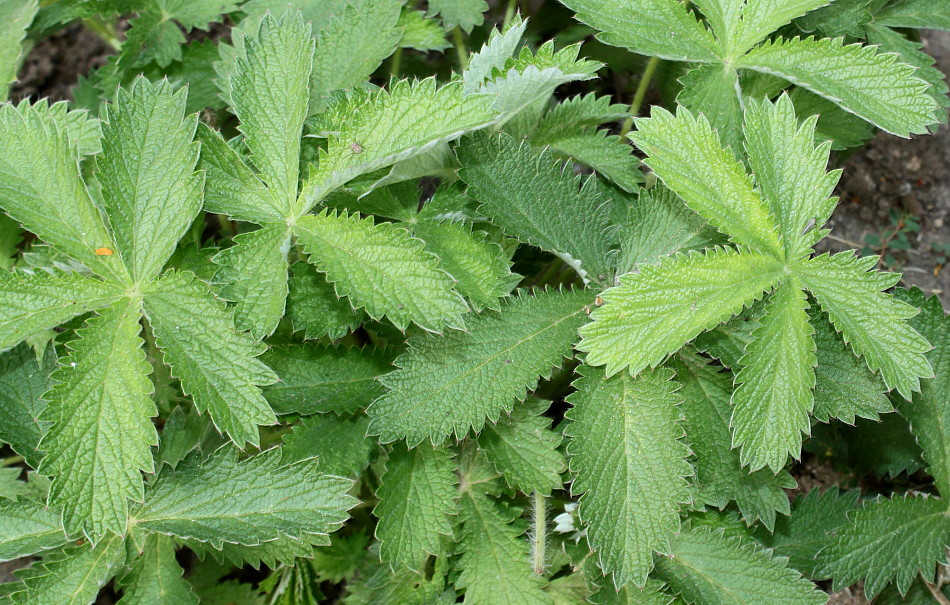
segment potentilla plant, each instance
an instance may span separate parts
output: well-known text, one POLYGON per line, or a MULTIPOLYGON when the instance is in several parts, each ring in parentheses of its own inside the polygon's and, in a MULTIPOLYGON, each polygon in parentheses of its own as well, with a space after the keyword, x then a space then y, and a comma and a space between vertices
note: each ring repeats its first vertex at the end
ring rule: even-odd
MULTIPOLYGON (((92 603, 106 586, 126 603, 706 603, 820 605, 828 597, 814 582, 830 580, 835 590, 863 580, 865 594, 886 599, 941 599, 950 527, 945 499, 950 497, 950 323, 937 298, 895 287, 900 276, 877 271, 878 258, 814 252, 835 207, 839 170, 828 170, 832 149, 842 147, 810 110, 824 103, 866 125, 901 135, 925 132, 942 118, 946 90, 892 53, 843 39, 786 37, 791 27, 831 30, 836 15, 819 2, 565 0, 606 42, 659 58, 691 62, 678 103, 633 121, 628 141, 600 126, 634 116, 594 92, 557 100, 558 86, 594 80, 603 64, 583 57, 580 46, 525 45, 529 24, 514 13, 469 57, 463 43, 487 9, 480 0, 429 1, 426 13, 396 0, 285 3, 252 0, 189 12, 175 3, 151 3, 132 26, 168 42, 161 62, 147 44, 122 51, 98 76, 97 86, 122 85, 103 100, 99 118, 46 100, 0 106, 0 202, 14 251, 0 278, 0 437, 10 450, 0 471, 0 558, 33 560, 0 590, 11 603, 92 603), (902 470, 921 468, 931 480, 876 496, 838 487, 788 499, 797 482, 789 470, 821 428, 855 424, 859 419, 894 422, 910 444, 902 470), (191 53, 160 22, 203 28, 227 12, 236 21, 230 41, 214 46, 213 86, 185 88, 175 72, 191 53), (365 81, 387 56, 395 76, 403 48, 443 49, 438 36, 456 41, 461 68, 446 78, 390 78, 380 87, 365 81), (201 122, 189 109, 221 107, 222 112, 201 122), (261 568, 254 584, 235 570, 261 568), (372 17, 375 32, 353 36, 372 17)), ((864 30, 891 37, 933 2, 905 0, 867 8, 891 20, 864 30)))

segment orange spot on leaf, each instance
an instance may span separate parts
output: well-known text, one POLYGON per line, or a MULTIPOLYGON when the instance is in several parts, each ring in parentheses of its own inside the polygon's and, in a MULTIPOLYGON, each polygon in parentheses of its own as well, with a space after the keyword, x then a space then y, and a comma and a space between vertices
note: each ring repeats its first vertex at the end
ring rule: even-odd
POLYGON ((104 247, 100 248, 95 249, 95 254, 101 256, 110 256, 114 253, 112 249, 104 247))

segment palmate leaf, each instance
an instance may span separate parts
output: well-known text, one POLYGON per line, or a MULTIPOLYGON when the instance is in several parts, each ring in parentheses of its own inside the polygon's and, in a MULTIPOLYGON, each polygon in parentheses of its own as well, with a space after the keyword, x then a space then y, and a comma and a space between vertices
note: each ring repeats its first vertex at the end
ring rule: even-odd
POLYGON ((699 334, 728 319, 759 298, 775 284, 782 272, 782 265, 771 256, 716 247, 705 254, 693 253, 671 256, 654 265, 640 265, 640 273, 629 273, 620 277, 620 285, 606 290, 602 295, 604 305, 591 313, 592 322, 582 327, 580 332, 583 339, 577 348, 588 353, 586 360, 590 365, 605 365, 608 377, 627 367, 634 376, 647 367, 655 367, 668 355, 675 352, 699 334))
POLYGON ((63 522, 70 535, 82 531, 95 544, 108 533, 125 535, 129 499, 141 502, 143 495, 142 471, 152 472, 153 464, 150 446, 158 444, 158 435, 150 418, 158 412, 150 397, 154 387, 148 378, 151 368, 142 349, 140 302, 123 300, 108 308, 77 332, 78 338, 69 343, 70 355, 64 359, 61 368, 53 374, 54 386, 45 398, 49 401, 42 418, 53 422, 39 445, 45 453, 38 470, 54 479, 50 489, 50 503, 63 507, 63 522))
POLYGON ((512 522, 510 511, 503 511, 485 494, 470 488, 462 494, 460 503, 461 537, 458 548, 461 552, 460 567, 461 571, 456 586, 465 590, 464 603, 474 604, 489 603, 500 605, 542 605, 550 603, 550 598, 541 589, 542 577, 533 573, 529 563, 527 542, 519 539, 521 533, 512 522))
POLYGON ((324 211, 319 214, 306 216, 300 219, 294 229, 309 258, 334 286, 338 294, 347 296, 355 307, 364 308, 371 317, 379 319, 385 315, 396 327, 403 330, 412 322, 429 331, 438 331, 445 327, 461 328, 464 324, 462 317, 469 307, 454 289, 452 278, 439 267, 437 257, 425 251, 423 242, 412 237, 406 230, 385 222, 374 224, 372 217, 362 218, 358 215, 324 211))
POLYGON ((477 440, 484 449, 488 458, 510 486, 526 494, 535 492, 547 496, 562 485, 561 474, 567 467, 564 455, 558 449, 562 440, 561 435, 551 429, 551 419, 543 415, 551 402, 532 399, 515 409, 509 418, 494 425, 486 427, 477 440))
POLYGON ((899 401, 898 410, 908 421, 927 462, 927 471, 933 478, 938 491, 945 499, 950 497, 950 404, 950 322, 937 297, 927 298, 918 288, 908 291, 897 290, 898 298, 922 310, 920 314, 910 320, 910 324, 929 340, 934 348, 926 354, 935 372, 935 379, 922 381, 920 394, 915 393, 911 401, 899 401))
POLYGON ((629 0, 561 0, 563 4, 576 12, 578 20, 600 31, 597 38, 606 44, 624 47, 641 54, 654 55, 664 59, 697 62, 714 62, 718 60, 719 47, 713 36, 679 0, 650 0, 646 2, 633 2, 629 0))
POLYGON ((827 313, 836 329, 840 331, 855 353, 864 357, 869 367, 880 374, 888 388, 896 389, 906 397, 920 390, 920 377, 933 376, 933 371, 924 354, 930 347, 926 340, 905 322, 918 313, 915 308, 881 293, 896 283, 898 275, 873 271, 878 259, 874 256, 859 258, 851 252, 843 252, 833 256, 821 255, 799 264, 798 269, 802 281, 827 313))
POLYGON ((577 337, 577 329, 586 319, 585 306, 590 300, 589 293, 582 291, 545 291, 532 295, 523 293, 508 300, 500 312, 486 311, 470 319, 466 332, 454 331, 441 336, 425 334, 409 338, 407 351, 393 362, 398 369, 380 379, 388 391, 367 409, 371 419, 370 434, 377 435, 383 443, 405 438, 411 448, 427 438, 437 444, 453 434, 460 438, 473 428, 477 431, 488 421, 496 422, 503 412, 510 412, 516 401, 523 401, 528 392, 568 355, 577 337))
POLYGON ((133 511, 130 523, 147 530, 176 537, 208 542, 217 549, 224 543, 252 546, 280 538, 290 538, 300 541, 324 540, 326 535, 335 530, 346 520, 348 511, 357 501, 346 493, 352 485, 352 480, 320 474, 313 459, 282 465, 280 448, 274 448, 243 460, 238 460, 238 450, 228 444, 206 459, 193 455, 172 470, 166 468, 146 493, 145 503, 133 511))
POLYGON ((693 473, 686 459, 691 452, 683 441, 682 414, 672 372, 666 369, 645 372, 633 379, 627 372, 607 379, 602 369, 582 365, 578 371, 582 378, 575 383, 577 391, 568 398, 573 407, 566 413, 571 423, 568 427, 570 466, 573 477, 572 494, 580 495, 579 516, 587 526, 588 540, 597 556, 604 573, 611 573, 617 588, 631 582, 642 588, 653 565, 653 551, 669 555, 670 541, 680 529, 680 507, 691 500, 685 478, 693 473))
POLYGON ((67 543, 67 537, 63 529, 59 512, 33 500, 22 498, 18 500, 0 500, 0 561, 8 561, 35 554, 48 549, 55 548, 67 543))
POLYGON ((487 41, 478 51, 471 54, 468 64, 462 73, 462 79, 464 83, 464 90, 469 93, 477 92, 492 75, 496 71, 502 71, 507 61, 516 54, 527 27, 527 21, 522 19, 520 14, 516 14, 503 32, 493 28, 487 41))
POLYGON ((470 195, 482 202, 479 211, 490 217, 511 236, 558 255, 576 270, 586 281, 607 282, 613 273, 610 263, 610 201, 598 192, 590 176, 585 183, 547 153, 540 153, 504 134, 491 136, 477 135, 466 140, 456 151, 463 166, 459 175, 469 186, 470 195))
MULTIPOLYGON (((738 56, 786 24, 810 11, 827 4, 828 0, 748 0, 741 5, 741 20, 733 18, 727 27, 736 29, 736 34, 733 40, 731 56, 738 56)), ((714 30, 719 38, 724 39, 720 34, 722 28, 714 26, 714 30)), ((724 5, 736 4, 730 0, 725 0, 724 5)))
POLYGON ((876 48, 857 44, 845 45, 842 39, 805 39, 795 38, 790 40, 779 39, 754 49, 736 61, 738 67, 777 76, 831 100, 847 111, 855 114, 890 133, 907 138, 912 134, 923 134, 934 121, 936 102, 926 92, 929 85, 915 75, 915 68, 899 61, 897 54, 878 54, 876 48))
POLYGON ((738 156, 742 157, 743 149, 741 140, 742 104, 739 92, 739 75, 734 67, 715 63, 702 65, 689 71, 679 79, 682 89, 676 97, 676 102, 695 113, 702 113, 717 131, 723 145, 731 148, 738 156))
POLYGON ((183 571, 175 558, 175 548, 173 542, 168 537, 157 534, 149 534, 145 541, 140 555, 135 560, 129 573, 118 580, 123 587, 123 595, 117 605, 150 605, 169 602, 184 605, 198 605, 198 597, 192 592, 191 585, 182 577, 183 571))
POLYGON ((676 381, 683 386, 679 392, 683 400, 681 408, 685 416, 685 429, 694 455, 696 499, 704 503, 721 509, 734 500, 747 524, 760 521, 769 529, 776 524, 776 512, 788 515, 789 503, 785 490, 796 486, 795 480, 784 470, 776 474, 767 468, 752 472, 742 467, 738 450, 724 448, 723 444, 732 442, 730 423, 733 375, 710 363, 704 358, 686 348, 678 354, 671 365, 676 372, 676 381))
POLYGON ((376 529, 376 536, 380 541, 380 559, 421 572, 427 556, 443 554, 443 536, 452 535, 453 525, 451 516, 455 514, 458 494, 456 468, 453 451, 446 448, 437 448, 424 444, 410 450, 398 442, 389 455, 377 494, 379 501, 373 512, 379 520, 376 529))
POLYGON ((820 573, 833 577, 835 591, 864 578, 864 594, 871 599, 886 585, 895 580, 899 592, 904 595, 918 574, 929 581, 933 580, 937 564, 946 562, 946 549, 950 541, 950 519, 947 515, 945 501, 923 495, 894 496, 892 498, 866 502, 862 508, 849 515, 848 522, 838 529, 831 544, 819 553, 820 573))
POLYGON ((57 367, 55 346, 48 346, 40 360, 30 346, 24 343, 0 354, 0 441, 7 444, 33 468, 37 468, 40 458, 39 443, 48 426, 47 422, 39 419, 46 405, 43 396, 49 389, 51 372, 57 367))
POLYGON ((93 602, 102 587, 119 569, 125 559, 124 541, 115 535, 105 539, 95 547, 88 543, 51 556, 42 562, 37 562, 31 567, 21 573, 22 582, 12 586, 11 603, 18 605, 47 605, 51 603, 66 605, 87 605, 93 602))
POLYGON ((243 51, 236 59, 236 68, 229 80, 231 108, 237 117, 254 165, 258 168, 261 178, 273 193, 279 208, 286 216, 297 197, 299 170, 300 139, 304 121, 308 114, 309 85, 314 45, 309 26, 298 11, 288 11, 279 21, 270 15, 265 15, 255 36, 244 38, 243 51))
POLYGON ((319 164, 308 177, 296 207, 298 215, 306 213, 331 191, 360 175, 374 171, 425 152, 440 144, 458 139, 467 132, 485 128, 496 121, 498 115, 491 109, 491 98, 481 94, 466 94, 458 81, 438 87, 434 78, 418 81, 401 80, 393 82, 390 89, 371 92, 355 90, 321 116, 317 130, 328 137, 327 149, 320 152, 319 164))
POLYGON ((97 178, 100 184, 106 212, 109 217, 119 253, 135 282, 147 282, 156 278, 201 209, 203 176, 194 172, 198 156, 198 144, 193 142, 197 117, 184 118, 187 90, 172 93, 172 87, 167 81, 154 85, 139 77, 128 90, 119 89, 115 103, 106 106, 103 130, 103 151, 97 158, 97 178))
POLYGON ((258 425, 275 424, 276 417, 261 393, 260 386, 273 383, 277 378, 257 357, 265 349, 248 335, 234 330, 231 312, 209 293, 207 286, 192 274, 172 272, 155 281, 146 293, 144 303, 145 313, 156 336, 156 340, 173 375, 180 378, 184 393, 192 396, 199 411, 208 413, 218 429, 226 433, 239 446, 258 443, 258 425))
POLYGON ((116 245, 98 209, 86 189, 80 174, 76 149, 67 136, 65 128, 57 123, 45 109, 38 111, 23 103, 16 107, 9 105, 0 106, 0 207, 15 220, 60 251, 81 262, 102 277, 124 283, 129 277, 119 255, 97 254, 95 250, 115 251, 116 245))
POLYGON ((121 289, 104 282, 74 273, 27 272, 21 270, 7 271, 0 271, 0 348, 11 347, 40 331, 55 327, 67 320, 92 310, 108 306, 123 296, 121 289))
POLYGON ((789 278, 779 285, 769 299, 760 326, 752 335, 753 339, 739 363, 742 367, 736 377, 737 388, 733 396, 733 445, 741 447, 740 461, 753 472, 767 466, 775 473, 783 468, 790 454, 794 459, 800 456, 802 435, 810 432, 809 416, 814 404, 815 368, 817 361, 805 294, 796 279, 789 278))
POLYGON ((429 4, 428 16, 439 14, 446 29, 450 30, 458 27, 467 32, 483 22, 483 14, 489 7, 484 0, 432 0, 429 4))
POLYGON ((650 118, 636 120, 637 131, 629 136, 649 157, 644 161, 667 186, 684 200, 686 204, 737 243, 780 258, 782 253, 774 217, 770 214, 768 205, 753 186, 752 180, 731 151, 721 147, 718 135, 703 115, 695 116, 687 109, 679 108, 675 116, 662 108, 654 107, 650 118))
POLYGON ((695 528, 682 532, 672 543, 672 558, 657 557, 658 576, 669 583, 672 590, 690 604, 718 603, 725 605, 755 605, 763 603, 790 605, 821 605, 827 601, 827 596, 794 570, 786 567, 787 561, 782 558, 773 558, 769 552, 739 538, 705 528, 695 528))
POLYGON ((541 140, 536 137, 532 138, 532 144, 549 148, 559 156, 565 156, 589 167, 627 192, 634 192, 645 179, 639 169, 640 159, 631 153, 631 147, 616 135, 611 135, 605 130, 598 130, 547 140, 541 140))

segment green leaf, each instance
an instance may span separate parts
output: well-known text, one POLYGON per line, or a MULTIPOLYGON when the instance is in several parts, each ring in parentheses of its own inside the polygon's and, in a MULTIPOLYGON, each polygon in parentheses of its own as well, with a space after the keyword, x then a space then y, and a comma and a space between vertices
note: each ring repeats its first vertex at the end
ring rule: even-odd
POLYGON ((441 267, 453 277, 457 291, 467 298, 473 310, 480 311, 486 308, 498 310, 501 304, 500 299, 507 296, 520 280, 520 276, 511 272, 511 262, 500 246, 489 239, 484 231, 474 231, 469 224, 451 221, 438 222, 430 221, 419 221, 413 225, 413 235, 424 241, 426 250, 439 258, 441 267))
POLYGON ((403 33, 398 26, 403 0, 375 0, 371 2, 355 2, 345 4, 341 10, 329 20, 319 25, 316 34, 316 47, 312 74, 310 80, 310 114, 325 108, 329 91, 351 88, 362 83, 370 77, 386 57, 390 56, 400 43, 403 33))
POLYGON ((833 324, 857 355, 863 356, 871 370, 880 373, 889 389, 896 389, 906 397, 921 389, 919 378, 933 376, 933 371, 923 354, 930 349, 930 344, 905 321, 918 313, 914 308, 882 293, 896 283, 899 275, 874 271, 878 258, 874 256, 858 258, 851 252, 843 252, 833 256, 821 255, 798 265, 798 271, 802 281, 829 315, 833 324))
POLYGON ((764 540, 764 544, 773 550, 776 555, 789 558, 789 563, 791 567, 800 571, 807 577, 819 580, 817 555, 819 551, 830 544, 832 540, 831 533, 847 522, 847 515, 858 507, 859 490, 851 490, 840 492, 836 485, 823 491, 815 487, 805 496, 799 495, 792 504, 790 516, 780 518, 775 526, 774 533, 764 540))
POLYGON ((369 420, 365 415, 357 414, 349 418, 344 418, 331 414, 316 414, 303 419, 295 425, 290 433, 285 436, 282 451, 282 463, 286 464, 306 459, 316 458, 317 469, 329 475, 356 478, 369 465, 371 456, 377 449, 375 441, 365 435, 369 420))
POLYGON ((818 119, 815 129, 815 139, 820 142, 831 141, 832 149, 837 151, 862 145, 873 136, 876 130, 873 125, 853 114, 846 112, 831 101, 801 88, 793 88, 789 95, 792 100, 798 115, 802 117, 816 115, 818 119))
POLYGON ((74 273, 28 272, 19 270, 9 271, 0 271, 0 348, 10 347, 43 330, 55 327, 69 319, 111 304, 121 296, 121 290, 109 284, 74 273))
POLYGON ((927 463, 927 471, 933 477, 940 494, 946 498, 950 496, 950 402, 950 322, 937 297, 926 298, 920 290, 916 288, 908 292, 898 290, 898 297, 923 311, 909 322, 931 342, 934 348, 926 354, 935 372, 935 379, 922 381, 920 394, 914 394, 912 401, 902 401, 898 403, 899 411, 908 421, 915 436, 923 451, 923 456, 927 463))
POLYGON ((759 327, 752 333, 753 338, 740 362, 741 368, 736 377, 736 390, 733 396, 734 407, 731 422, 734 430, 733 445, 741 448, 740 461, 754 472, 766 466, 776 473, 785 466, 788 456, 799 458, 803 434, 810 434, 809 416, 814 405, 815 368, 817 361, 812 327, 809 322, 807 298, 796 279, 788 278, 771 294, 759 327))
POLYGON ((586 359, 590 365, 605 365, 608 377, 627 367, 634 376, 647 367, 655 367, 668 355, 675 352, 699 334, 725 321, 759 298, 775 284, 783 270, 781 264, 770 256, 717 247, 704 254, 692 253, 669 257, 654 265, 640 265, 640 272, 620 276, 620 285, 607 290, 602 294, 604 305, 591 313, 592 322, 582 327, 580 332, 583 339, 578 348, 589 353, 586 359))
POLYGON ((402 35, 399 41, 399 47, 410 48, 421 52, 436 51, 442 51, 450 46, 446 39, 446 32, 437 20, 426 18, 425 13, 421 11, 408 10, 403 8, 396 26, 402 29, 402 35))
POLYGON ((702 113, 716 130, 723 145, 729 147, 740 157, 743 153, 740 128, 743 114, 738 75, 734 68, 718 64, 705 64, 689 71, 678 80, 682 85, 682 89, 676 98, 677 102, 696 114, 702 113))
POLYGON ((152 0, 157 8, 163 12, 167 17, 176 20, 187 32, 196 28, 206 30, 211 23, 216 23, 222 20, 222 16, 234 12, 240 0, 152 0))
POLYGON ((578 390, 567 399, 573 407, 567 412, 570 464, 573 480, 571 491, 573 495, 581 494, 578 514, 587 527, 588 540, 605 574, 611 572, 616 588, 631 582, 642 588, 653 566, 653 552, 670 554, 670 541, 679 530, 681 505, 691 501, 685 477, 692 475, 692 468, 686 460, 691 451, 683 441, 681 398, 675 392, 677 388, 668 369, 645 372, 635 379, 626 373, 606 379, 603 369, 581 366, 578 370, 581 377, 574 385, 578 390))
POLYGON ((397 370, 383 377, 381 382, 389 390, 367 410, 371 418, 370 434, 378 435, 383 443, 405 438, 411 448, 427 438, 437 445, 454 433, 460 439, 472 428, 479 431, 487 421, 496 422, 502 412, 509 413, 517 401, 523 401, 528 391, 534 389, 542 376, 546 376, 568 356, 577 337, 577 329, 586 320, 585 303, 591 299, 586 291, 544 291, 534 295, 523 293, 508 300, 500 312, 486 311, 470 319, 467 332, 454 331, 441 336, 424 334, 408 339, 408 350, 395 361, 397 370))
POLYGON ((826 144, 816 147, 813 134, 817 118, 812 118, 800 126, 794 107, 788 96, 782 95, 776 103, 749 101, 746 105, 746 114, 744 126, 745 146, 756 184, 769 205, 778 225, 787 258, 797 258, 808 250, 822 234, 821 229, 830 216, 838 199, 831 197, 840 175, 840 170, 826 172, 831 146, 826 144))
POLYGON ((665 184, 685 201, 687 205, 738 244, 749 246, 760 252, 782 258, 782 251, 777 232, 777 226, 767 204, 753 187, 753 182, 731 150, 722 148, 718 136, 704 116, 695 116, 687 109, 679 108, 675 116, 662 108, 654 107, 650 118, 636 120, 637 131, 629 136, 648 156, 644 161, 665 184))
POLYGON ((10 84, 16 81, 20 60, 23 50, 21 43, 26 36, 27 29, 35 16, 39 6, 38 0, 0 0, 0 45, 0 101, 5 101, 8 95, 10 84))
POLYGON ((156 534, 149 534, 144 544, 142 552, 134 562, 128 574, 119 580, 123 588, 123 595, 116 605, 152 605, 158 603, 174 603, 184 605, 198 605, 198 597, 192 592, 191 585, 182 577, 183 571, 175 557, 175 546, 169 538, 156 534))
POLYGON ((523 405, 516 407, 509 418, 494 425, 487 426, 479 436, 478 443, 484 449, 488 458, 510 486, 526 494, 538 493, 548 497, 552 490, 562 487, 561 474, 567 467, 564 456, 559 449, 562 440, 561 435, 551 429, 551 419, 542 415, 551 402, 540 400, 530 400, 523 405))
POLYGON ((133 279, 138 282, 148 282, 157 277, 182 237, 191 225, 201 208, 203 176, 194 172, 200 147, 193 140, 197 121, 195 116, 184 118, 187 91, 173 92, 167 81, 153 85, 143 77, 138 77, 127 90, 119 89, 115 103, 106 106, 101 155, 97 156, 97 178, 101 186, 105 209, 112 226, 119 254, 126 264, 133 279))
POLYGON ((609 135, 605 129, 592 132, 579 134, 544 141, 533 138, 531 143, 537 146, 546 146, 560 156, 565 156, 588 166, 627 192, 634 192, 645 179, 639 169, 640 159, 631 154, 632 148, 617 135, 609 135))
POLYGON ((735 501, 746 523, 750 525, 758 520, 770 529, 776 524, 776 511, 786 516, 789 512, 789 500, 784 490, 796 487, 796 481, 784 470, 776 474, 767 469, 751 472, 742 467, 738 450, 724 448, 732 439, 729 421, 732 412, 730 400, 733 388, 733 377, 731 373, 711 364, 705 358, 685 349, 675 358, 671 367, 676 371, 676 380, 683 386, 679 392, 683 399, 681 408, 685 415, 685 427, 694 456, 696 497, 700 502, 722 509, 731 501, 735 501))
POLYGON ((402 331, 412 322, 427 330, 438 331, 446 327, 460 327, 464 325, 462 315, 467 309, 465 302, 454 290, 452 278, 439 267, 437 258, 425 251, 423 242, 414 238, 405 230, 390 223, 374 223, 372 218, 325 210, 319 214, 302 217, 294 228, 312 263, 325 273, 339 295, 347 295, 355 308, 365 308, 367 313, 376 320, 385 316, 402 331))
POLYGON ((462 554, 459 566, 461 572, 456 583, 456 587, 464 589, 465 596, 464 603, 475 604, 488 603, 500 605, 541 605, 550 604, 551 600, 541 589, 541 576, 534 574, 529 563, 527 542, 519 539, 523 530, 511 523, 513 515, 508 511, 502 511, 488 496, 469 488, 461 497, 460 518, 462 522, 461 539, 458 546, 462 554))
POLYGON ((180 378, 183 392, 192 396, 199 411, 209 413, 216 427, 241 447, 247 442, 258 444, 258 425, 276 424, 276 418, 260 391, 260 386, 273 383, 277 377, 257 357, 265 349, 248 335, 234 330, 231 312, 208 292, 208 286, 189 273, 171 273, 154 283, 145 296, 144 306, 146 315, 173 375, 180 378))
POLYGON ((273 192, 275 201, 283 215, 287 215, 297 197, 299 170, 300 140, 304 121, 308 114, 309 86, 314 47, 309 24, 305 25, 301 13, 289 10, 279 21, 270 15, 265 16, 256 35, 244 38, 244 53, 236 58, 236 71, 229 76, 230 102, 234 114, 238 117, 252 161, 259 171, 261 178, 273 192))
POLYGON ((606 44, 624 47, 640 54, 656 56, 667 60, 698 62, 718 62, 719 49, 714 37, 679 0, 651 0, 634 5, 624 0, 561 0, 562 4, 576 12, 578 20, 600 31, 597 38, 606 44))
POLYGON ((39 419, 46 406, 43 397, 50 385, 50 374, 57 365, 55 347, 49 345, 40 359, 31 347, 24 343, 0 354, 0 441, 6 443, 34 469, 38 466, 40 458, 39 443, 47 429, 48 423, 39 419))
POLYGON ((68 345, 71 352, 51 378, 56 382, 46 397, 48 404, 42 419, 53 421, 39 445, 45 452, 39 471, 54 478, 50 490, 50 502, 63 507, 63 523, 70 534, 82 531, 95 544, 109 532, 121 535, 126 533, 129 499, 141 501, 143 494, 142 471, 153 472, 153 460, 150 447, 158 444, 158 436, 151 419, 158 412, 150 397, 154 387, 148 378, 151 368, 142 349, 140 304, 130 299, 116 303, 88 322, 68 345))
POLYGON ((201 141, 201 151, 199 167, 206 174, 204 208, 211 212, 227 215, 237 220, 259 223, 282 222, 285 212, 282 200, 278 199, 274 190, 268 189, 258 177, 244 162, 235 150, 231 148, 218 132, 201 123, 197 131, 197 139, 201 141))
POLYGON ((450 30, 457 27, 469 33, 474 27, 482 24, 484 18, 482 14, 490 8, 484 0, 431 0, 428 4, 428 16, 439 14, 443 22, 445 29, 450 30))
POLYGON ((67 537, 62 526, 59 511, 46 507, 42 504, 25 498, 17 500, 0 500, 0 561, 8 561, 32 555, 44 550, 58 547, 67 543, 67 537))
MULTIPOLYGON (((753 0, 742 3, 741 20, 736 19, 735 23, 737 31, 732 56, 737 57, 744 53, 756 44, 786 24, 808 12, 827 4, 829 0, 753 0)), ((714 27, 717 34, 722 30, 714 27)))
POLYGON ((856 357, 824 315, 813 313, 811 318, 818 362, 816 374, 814 417, 821 422, 829 422, 831 418, 836 418, 848 424, 854 425, 857 417, 877 420, 881 414, 893 411, 893 406, 886 396, 884 384, 860 359, 856 357))
POLYGON ((276 412, 283 414, 290 413, 308 414, 334 412, 339 413, 350 413, 363 409, 384 392, 378 377, 392 370, 391 361, 396 354, 393 350, 365 348, 330 347, 316 343, 299 346, 274 346, 262 358, 278 375, 280 381, 265 388, 263 392, 276 412))
POLYGON ((95 250, 107 249, 114 252, 116 246, 101 214, 86 189, 80 174, 76 148, 68 139, 66 129, 53 120, 48 111, 34 109, 27 104, 0 106, 0 206, 15 220, 60 251, 83 263, 100 276, 124 283, 129 278, 118 254, 100 256, 95 250))
POLYGON ((288 292, 287 259, 291 246, 292 234, 288 227, 281 225, 268 225, 257 230, 235 236, 234 245, 215 256, 213 260, 220 267, 214 279, 222 286, 218 295, 224 300, 235 302, 234 324, 240 330, 248 330, 256 339, 261 339, 273 333, 284 313, 288 292))
POLYGON ((620 250, 617 262, 617 274, 633 272, 639 264, 651 264, 670 254, 700 249, 708 246, 727 243, 725 239, 700 216, 691 210, 672 192, 664 186, 659 185, 649 190, 641 190, 637 199, 628 206, 626 219, 619 229, 620 250))
POLYGON ((521 19, 520 14, 516 14, 503 32, 492 28, 487 42, 477 51, 470 56, 468 64, 462 73, 465 91, 471 93, 480 90, 487 79, 491 78, 496 71, 503 71, 507 62, 515 55, 527 27, 527 21, 521 19))
POLYGON ((794 570, 787 568, 785 559, 772 557, 770 553, 748 542, 703 528, 684 531, 673 541, 672 558, 657 557, 658 576, 669 583, 671 588, 687 602, 696 604, 715 603, 725 605, 758 605, 765 602, 778 605, 821 605, 827 602, 827 596, 794 570))
POLYGON ((940 0, 901 0, 889 4, 875 15, 876 22, 889 27, 935 29, 950 30, 950 8, 940 0))
POLYGON ((459 176, 469 185, 469 194, 482 202, 479 210, 503 228, 508 235, 558 255, 581 275, 585 281, 607 282, 613 273, 610 261, 610 201, 596 189, 596 182, 590 177, 585 181, 573 174, 570 168, 551 158, 549 154, 535 152, 526 144, 517 142, 506 134, 501 133, 494 136, 474 136, 464 142, 456 151, 463 166, 459 176))
POLYGON ((446 448, 437 448, 424 444, 410 450, 400 443, 395 445, 386 463, 377 493, 379 501, 372 513, 380 520, 376 527, 376 537, 381 541, 380 556, 381 560, 405 566, 413 570, 421 571, 429 554, 438 556, 444 554, 443 537, 452 534, 458 494, 456 468, 453 451, 446 448))
POLYGON ((93 547, 89 544, 69 549, 49 557, 41 563, 37 562, 23 574, 23 582, 10 586, 14 592, 10 595, 11 602, 17 605, 87 605, 94 601, 101 588, 116 572, 126 557, 122 539, 114 536, 93 547))
POLYGON ((366 314, 361 310, 354 310, 347 299, 338 297, 332 284, 328 283, 324 274, 311 264, 306 262, 298 262, 291 265, 291 274, 288 285, 287 312, 295 331, 303 331, 305 338, 309 340, 321 338, 325 336, 331 339, 341 338, 367 320, 366 314))
MULTIPOLYGON (((48 99, 41 99, 32 105, 35 112, 42 113, 48 112, 50 116, 65 132, 68 139, 76 148, 80 158, 97 154, 102 151, 101 142, 102 133, 101 128, 101 122, 97 117, 91 116, 86 109, 70 109, 70 103, 62 101, 48 105, 48 99)), ((28 104, 25 100, 20 104, 28 104)))
POLYGON ((928 85, 916 75, 913 67, 897 60, 898 56, 893 54, 878 54, 876 48, 857 44, 845 45, 842 39, 794 39, 788 40, 779 39, 755 48, 737 61, 737 67, 777 76, 831 100, 847 111, 855 114, 888 132, 906 138, 913 134, 923 134, 934 121, 936 103, 927 93, 928 85))
POLYGON ((143 529, 177 537, 207 542, 219 550, 224 543, 252 546, 283 538, 301 541, 327 535, 341 526, 356 499, 346 494, 354 482, 347 479, 322 475, 312 459, 281 465, 281 451, 276 447, 239 462, 237 449, 227 444, 205 460, 193 455, 173 470, 166 468, 146 493, 145 503, 134 512, 132 522, 143 529))
POLYGON ((297 215, 304 214, 331 191, 356 177, 385 167, 426 152, 440 144, 458 139, 466 133, 486 127, 498 119, 491 107, 491 99, 485 95, 464 93, 460 81, 438 87, 434 78, 420 81, 401 80, 393 82, 389 90, 382 89, 372 92, 356 90, 320 117, 319 127, 329 139, 326 150, 321 150, 318 164, 307 180, 297 204, 297 215))
POLYGON ((918 573, 928 581, 933 581, 937 563, 946 562, 946 549, 950 541, 950 520, 946 512, 946 502, 922 494, 899 496, 866 502, 863 507, 850 515, 847 523, 839 528, 831 544, 819 553, 820 571, 834 578, 834 589, 838 590, 864 578, 864 593, 870 600, 887 584, 895 581, 899 593, 905 594, 918 573))

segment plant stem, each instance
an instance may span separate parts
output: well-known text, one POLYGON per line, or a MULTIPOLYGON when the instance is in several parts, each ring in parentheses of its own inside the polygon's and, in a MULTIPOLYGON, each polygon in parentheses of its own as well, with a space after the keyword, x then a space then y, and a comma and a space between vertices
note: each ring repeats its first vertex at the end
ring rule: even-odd
POLYGON ((118 51, 122 46, 114 26, 107 25, 100 17, 92 17, 84 20, 84 25, 114 49, 118 51))
POLYGON ((532 563, 534 572, 540 576, 545 572, 546 544, 546 497, 535 491, 532 496, 533 502, 533 515, 534 525, 533 530, 532 563))
POLYGON ((390 75, 394 78, 398 78, 403 51, 403 47, 399 46, 396 50, 392 56, 390 66, 390 75))
POLYGON ((469 58, 468 50, 460 28, 456 27, 453 31, 453 39, 460 67, 460 69, 464 71, 467 67, 469 58))
POLYGON ((512 20, 514 16, 518 4, 518 0, 509 0, 504 17, 502 28, 502 31, 504 31, 512 20))
POLYGON ((621 139, 625 139, 632 128, 633 124, 633 119, 638 115, 655 71, 661 60, 657 57, 651 57, 648 62, 635 92, 634 98, 630 106, 629 112, 631 116, 625 119, 622 125, 620 133, 621 139))
POLYGON ((24 462, 24 458, 22 456, 17 455, 5 458, 0 463, 0 467, 7 467, 24 462))

